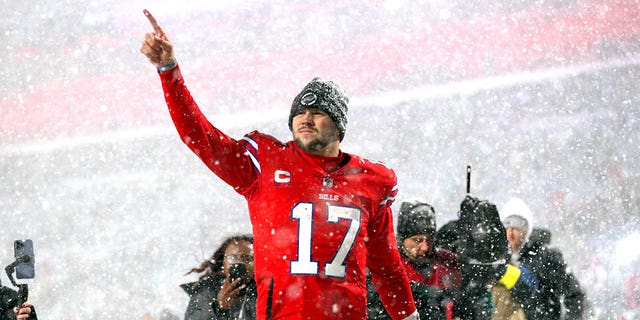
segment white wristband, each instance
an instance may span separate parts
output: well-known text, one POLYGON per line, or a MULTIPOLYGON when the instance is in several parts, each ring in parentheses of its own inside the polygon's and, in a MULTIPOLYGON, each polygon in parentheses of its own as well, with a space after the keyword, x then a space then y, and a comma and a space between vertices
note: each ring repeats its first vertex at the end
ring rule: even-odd
POLYGON ((177 66, 177 62, 178 61, 174 60, 172 62, 166 65, 159 67, 157 67, 158 72, 164 72, 172 69, 176 67, 177 66))

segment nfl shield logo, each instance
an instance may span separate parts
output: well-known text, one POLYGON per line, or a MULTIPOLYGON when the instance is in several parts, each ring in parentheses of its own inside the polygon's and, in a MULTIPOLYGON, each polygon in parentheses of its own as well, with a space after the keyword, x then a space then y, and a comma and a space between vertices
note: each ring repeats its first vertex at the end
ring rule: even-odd
POLYGON ((333 186, 333 181, 330 177, 327 177, 323 178, 323 187, 327 189, 331 189, 333 186))

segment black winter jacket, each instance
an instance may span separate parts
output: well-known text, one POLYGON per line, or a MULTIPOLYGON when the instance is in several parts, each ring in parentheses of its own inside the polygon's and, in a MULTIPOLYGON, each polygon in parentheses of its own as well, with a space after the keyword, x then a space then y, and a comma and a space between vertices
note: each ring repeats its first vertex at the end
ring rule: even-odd
POLYGON ((227 311, 218 309, 217 296, 225 277, 219 276, 214 278, 207 278, 194 282, 183 284, 181 286, 190 297, 190 300, 183 320, 256 320, 256 303, 257 293, 255 281, 252 280, 248 285, 242 297, 227 311))
POLYGON ((569 270, 561 252, 554 248, 549 247, 550 235, 549 231, 544 229, 534 229, 530 238, 525 247, 521 250, 519 261, 529 266, 539 283, 539 291, 536 298, 536 319, 552 320, 557 319, 581 319, 584 313, 585 301, 585 295, 576 278, 569 270), (566 314, 562 318, 562 309, 564 305, 566 314))
POLYGON ((17 292, 7 287, 0 285, 0 320, 10 320, 8 319, 14 320, 16 319, 16 315, 13 310, 17 303, 17 292))

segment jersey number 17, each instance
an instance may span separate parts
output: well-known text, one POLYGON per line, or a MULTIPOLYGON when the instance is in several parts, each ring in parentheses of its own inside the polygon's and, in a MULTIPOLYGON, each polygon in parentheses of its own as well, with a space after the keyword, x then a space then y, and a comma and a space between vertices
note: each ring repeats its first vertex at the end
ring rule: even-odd
MULTIPOLYGON (((325 263, 324 270, 324 275, 332 277, 345 277, 346 273, 346 267, 344 263, 355 241, 360 226, 361 214, 359 208, 331 205, 327 205, 327 221, 330 223, 337 223, 342 219, 349 220, 349 226, 333 258, 330 262, 325 263)), ((311 261, 312 236, 313 218, 313 203, 303 202, 295 205, 292 211, 292 218, 298 220, 299 226, 297 249, 298 254, 297 259, 290 262, 291 272, 293 274, 318 275, 318 261, 311 261)))

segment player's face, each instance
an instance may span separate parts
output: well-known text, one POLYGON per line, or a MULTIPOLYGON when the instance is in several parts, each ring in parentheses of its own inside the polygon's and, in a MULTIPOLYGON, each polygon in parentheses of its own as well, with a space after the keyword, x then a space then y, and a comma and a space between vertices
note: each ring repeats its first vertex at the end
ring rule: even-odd
POLYGON ((403 240, 403 246, 406 254, 410 260, 414 260, 426 257, 433 249, 435 239, 433 234, 419 234, 407 238, 403 240))
POLYGON ((339 143, 339 132, 335 124, 328 114, 321 110, 316 108, 304 109, 294 115, 292 123, 293 135, 295 141, 299 148, 306 152, 316 154, 328 148, 332 145, 339 143))
POLYGON ((507 227, 506 230, 507 238, 513 252, 517 252, 520 250, 524 243, 525 237, 525 233, 521 230, 517 228, 511 227, 507 227))

